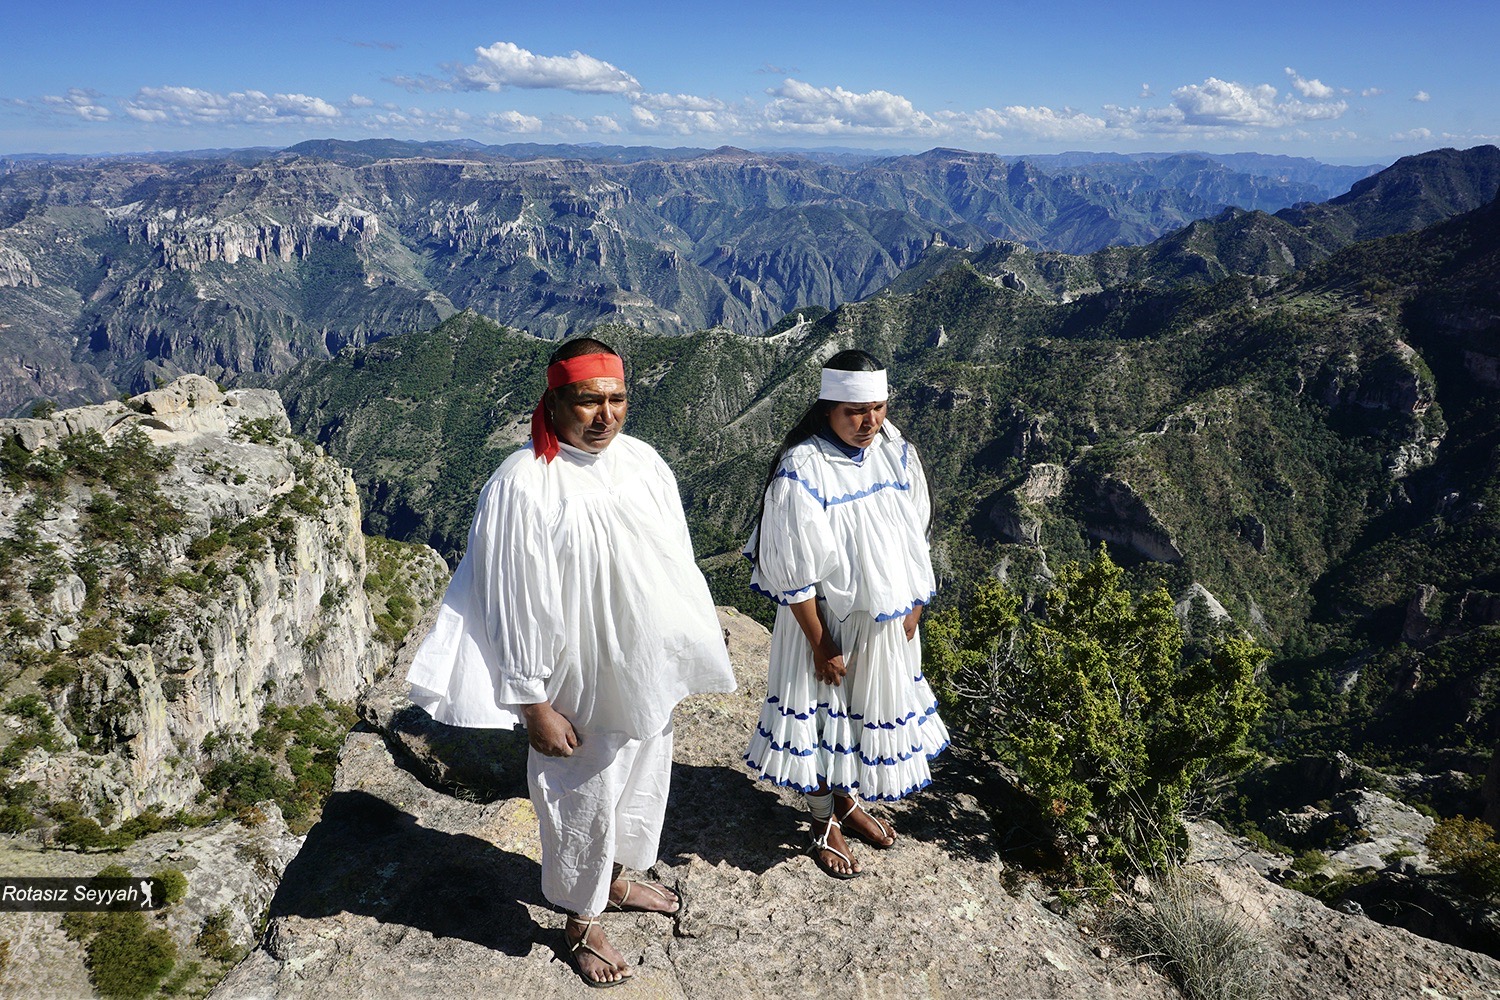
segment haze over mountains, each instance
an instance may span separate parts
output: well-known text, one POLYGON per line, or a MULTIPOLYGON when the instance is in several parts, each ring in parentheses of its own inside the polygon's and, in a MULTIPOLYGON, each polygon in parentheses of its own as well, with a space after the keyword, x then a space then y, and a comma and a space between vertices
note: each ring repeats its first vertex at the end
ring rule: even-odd
POLYGON ((673 335, 717 325, 741 334, 758 334, 796 307, 831 307, 870 296, 924 257, 931 242, 974 250, 1002 238, 1039 250, 1086 253, 1108 245, 1143 244, 1231 206, 1268 211, 1323 200, 1369 172, 1283 157, 1113 157, 1082 164, 1067 156, 1016 161, 953 150, 849 163, 847 157, 613 147, 482 147, 469 143, 344 142, 327 140, 282 151, 5 162, 0 182, 0 345, 13 362, 0 371, 0 412, 24 412, 36 397, 70 404, 148 388, 158 379, 198 370, 230 383, 243 373, 270 378, 295 363, 403 330, 427 327, 463 308, 549 339, 608 320, 673 335))

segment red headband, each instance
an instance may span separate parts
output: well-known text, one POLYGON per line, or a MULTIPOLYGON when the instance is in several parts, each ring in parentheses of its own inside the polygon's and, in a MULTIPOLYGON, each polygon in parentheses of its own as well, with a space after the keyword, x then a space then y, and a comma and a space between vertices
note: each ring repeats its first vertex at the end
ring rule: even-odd
MULTIPOLYGON (((623 382, 625 377, 622 359, 616 354, 594 353, 561 360, 547 367, 547 385, 549 390, 596 378, 616 378, 623 382)), ((536 458, 549 462, 557 455, 560 449, 555 426, 543 400, 539 401, 533 413, 531 425, 533 450, 536 458)))

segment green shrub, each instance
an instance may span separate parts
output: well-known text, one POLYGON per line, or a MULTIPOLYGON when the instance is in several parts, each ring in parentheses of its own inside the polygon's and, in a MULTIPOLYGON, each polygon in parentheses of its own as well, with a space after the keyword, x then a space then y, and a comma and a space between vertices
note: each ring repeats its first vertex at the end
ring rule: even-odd
POLYGON ((1328 857, 1319 850, 1307 850, 1296 856, 1291 865, 1291 869, 1303 875, 1312 875, 1322 870, 1328 862, 1328 857))
POLYGON ((119 828, 119 832, 133 840, 146 835, 158 832, 173 825, 169 819, 161 816, 154 806, 139 814, 124 821, 119 828))
POLYGON ((23 832, 31 827, 36 821, 35 815, 23 806, 9 805, 0 809, 0 832, 14 834, 23 832))
POLYGON ((200 951, 209 958, 226 963, 232 962, 238 958, 238 951, 229 932, 231 916, 227 906, 205 918, 195 942, 200 951))
POLYGON ((926 620, 927 662, 952 719, 969 741, 1015 769, 1041 812, 1068 840, 1074 875, 1091 883, 1114 872, 1153 865, 1185 849, 1185 833, 1179 818, 1190 787, 1209 765, 1229 773, 1249 763, 1245 740, 1265 701, 1254 674, 1268 653, 1247 640, 1230 637, 1213 644, 1207 656, 1184 656, 1184 632, 1164 588, 1135 599, 1124 586, 1124 573, 1101 548, 1090 563, 1062 566, 1046 599, 1046 619, 1021 614, 1020 599, 991 578, 980 584, 963 616, 952 610, 926 620))
POLYGON ((164 895, 163 900, 166 905, 171 905, 179 902, 186 897, 189 884, 188 880, 182 871, 174 868, 166 868, 153 873, 153 877, 161 881, 164 895))
POLYGON ((176 960, 176 945, 167 930, 150 926, 144 915, 139 911, 99 914, 105 918, 86 946, 86 960, 91 980, 101 996, 123 1000, 138 1000, 154 993, 172 969, 176 960))
POLYGON ((1488 900, 1500 899, 1500 844, 1494 840, 1495 830, 1486 823, 1458 816, 1442 820, 1428 833, 1425 843, 1430 859, 1441 870, 1455 875, 1469 892, 1488 900))

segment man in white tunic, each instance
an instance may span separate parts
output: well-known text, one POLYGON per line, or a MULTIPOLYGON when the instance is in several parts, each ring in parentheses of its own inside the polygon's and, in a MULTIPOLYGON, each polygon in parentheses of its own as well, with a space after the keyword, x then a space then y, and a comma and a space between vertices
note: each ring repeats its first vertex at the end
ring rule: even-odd
POLYGON ((732 691, 735 683, 706 582, 697 568, 674 476, 653 448, 620 432, 628 406, 622 361, 614 351, 592 338, 578 338, 559 347, 548 366, 548 387, 532 419, 533 440, 502 463, 481 492, 466 552, 447 589, 437 621, 408 671, 412 699, 439 721, 458 726, 510 728, 523 720, 529 735, 528 785, 540 824, 543 893, 570 913, 565 935, 585 982, 594 986, 616 985, 630 976, 629 965, 605 938, 596 916, 608 907, 675 914, 680 904, 674 892, 659 883, 620 877, 622 867, 643 870, 655 863, 670 778, 673 706, 689 693, 732 691))

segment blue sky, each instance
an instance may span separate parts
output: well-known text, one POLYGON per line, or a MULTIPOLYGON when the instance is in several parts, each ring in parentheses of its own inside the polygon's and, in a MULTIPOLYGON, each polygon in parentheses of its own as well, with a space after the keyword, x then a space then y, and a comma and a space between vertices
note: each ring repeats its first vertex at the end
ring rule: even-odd
POLYGON ((680 2, 414 2, 206 4, 159 0, 151 4, 59 1, 11 5, 0 67, 0 154, 160 150, 290 144, 309 138, 468 138, 484 142, 595 142, 667 146, 830 147, 914 151, 942 145, 1010 154, 1069 150, 1267 152, 1359 163, 1387 162, 1422 149, 1500 142, 1500 76, 1493 51, 1500 32, 1500 3, 1262 2, 1237 8, 1198 3, 962 3, 937 0, 837 4, 772 0, 732 7, 680 2))

